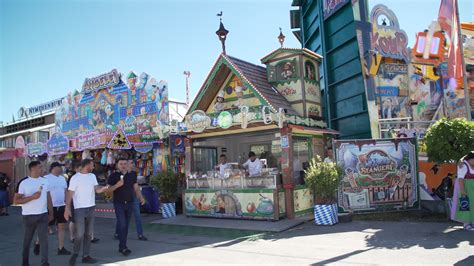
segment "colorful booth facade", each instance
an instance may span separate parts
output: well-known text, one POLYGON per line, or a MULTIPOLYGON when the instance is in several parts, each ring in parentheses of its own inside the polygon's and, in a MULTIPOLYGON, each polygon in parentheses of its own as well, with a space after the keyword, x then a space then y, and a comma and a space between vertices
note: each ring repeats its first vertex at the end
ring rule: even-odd
POLYGON ((108 144, 114 135, 120 128, 124 132, 127 140, 133 145, 153 144, 164 138, 166 133, 166 127, 169 123, 168 92, 167 81, 158 81, 144 72, 138 77, 133 71, 128 74, 126 82, 122 81, 121 76, 115 69, 110 72, 90 79, 86 79, 81 93, 77 91, 69 94, 56 114, 56 123, 57 129, 70 139, 73 150, 82 150, 108 144))
POLYGON ((262 59, 266 67, 253 64, 225 54, 220 55, 190 108, 184 122, 172 121, 170 127, 171 134, 186 132, 189 140, 185 142, 187 187, 183 194, 184 208, 186 215, 222 218, 276 220, 286 217, 290 218, 312 212, 313 202, 312 192, 304 185, 303 172, 310 159, 317 154, 325 158, 328 139, 336 132, 326 129, 326 124, 321 117, 321 104, 318 69, 322 57, 306 49, 279 48, 262 59), (248 154, 252 150, 264 166, 258 175, 250 176, 239 166, 247 160, 248 154), (226 155, 229 167, 222 175, 216 168, 220 155, 226 155))
POLYGON ((136 155, 131 157, 137 159, 137 169, 139 169, 139 175, 148 176, 169 166, 168 145, 164 140, 168 138, 169 124, 168 87, 166 80, 159 81, 142 72, 139 76, 132 71, 125 78, 116 70, 95 77, 85 79, 81 92, 77 91, 70 93, 65 97, 61 106, 56 112, 55 118, 57 133, 47 142, 47 149, 50 155, 66 154, 70 151, 74 153, 67 158, 73 157, 77 159, 91 157, 96 160, 98 164, 105 166, 112 166, 120 150, 127 150, 136 155), (50 147, 57 147, 55 152, 51 154, 50 147), (64 138, 68 146, 65 150, 64 138))

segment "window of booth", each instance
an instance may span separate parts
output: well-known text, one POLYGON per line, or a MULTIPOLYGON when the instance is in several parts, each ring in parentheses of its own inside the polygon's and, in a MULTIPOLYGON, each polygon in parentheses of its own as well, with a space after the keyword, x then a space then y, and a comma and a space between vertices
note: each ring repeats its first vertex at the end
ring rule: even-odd
POLYGON ((281 147, 279 133, 275 132, 255 133, 232 135, 198 139, 193 142, 193 155, 192 172, 199 172, 204 173, 213 169, 218 163, 218 159, 221 154, 225 154, 227 158, 227 163, 235 163, 242 164, 247 161, 249 152, 252 151, 264 162, 266 167, 271 168, 276 168, 281 169, 279 157, 281 157, 281 147))
POLYGON ((293 136, 293 176, 295 180, 296 185, 300 184, 304 184, 304 171, 309 165, 309 163, 312 157, 311 141, 311 137, 293 136))
POLYGON ((214 169, 213 168, 217 163, 217 148, 213 147, 197 147, 193 148, 193 166, 192 164, 193 171, 204 173, 205 173, 214 169))

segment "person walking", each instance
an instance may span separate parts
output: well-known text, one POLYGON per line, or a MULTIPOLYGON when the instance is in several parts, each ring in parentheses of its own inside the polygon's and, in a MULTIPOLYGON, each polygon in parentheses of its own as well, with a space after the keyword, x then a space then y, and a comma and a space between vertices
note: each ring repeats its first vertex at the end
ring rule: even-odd
MULTIPOLYGON (((137 235, 139 240, 145 241, 149 240, 144 236, 141 216, 140 207, 142 205, 138 195, 141 195, 141 191, 139 186, 135 186, 138 188, 138 191, 135 191, 133 201, 133 215, 135 220, 137 235)), ((137 179, 138 177, 137 173, 135 170, 135 161, 129 158, 128 163, 128 172, 132 175, 137 179)), ((119 225, 117 220, 116 227, 114 238, 118 240, 119 225)))
POLYGON ((110 192, 113 192, 113 202, 118 225, 119 250, 124 256, 128 256, 131 252, 127 245, 128 230, 132 213, 133 213, 134 203, 134 193, 137 193, 137 196, 142 204, 144 203, 144 199, 140 192, 137 182, 137 176, 129 172, 129 164, 127 159, 122 158, 117 161, 118 171, 117 171, 110 175, 107 182, 110 187, 110 192))
MULTIPOLYGON (((67 185, 69 188, 70 181, 73 176, 81 170, 81 162, 79 161, 73 161, 71 164, 70 168, 66 171, 67 181, 67 185)), ((71 216, 69 220, 69 230, 70 240, 73 244, 74 242, 75 231, 74 220, 74 205, 72 201, 71 203, 71 216)), ((66 193, 67 195, 67 190, 66 193)))
POLYGON ((54 217, 53 221, 49 223, 49 226, 57 226, 58 238, 58 255, 71 255, 71 252, 65 249, 64 245, 64 241, 67 221, 64 216, 65 208, 65 197, 67 190, 67 183, 65 177, 61 175, 63 171, 62 164, 57 162, 53 162, 50 166, 50 173, 44 177, 48 182, 52 200, 54 217))
POLYGON ((46 179, 41 177, 42 171, 43 171, 41 163, 38 161, 34 161, 29 163, 28 167, 31 174, 19 184, 18 191, 14 197, 14 203, 22 206, 23 225, 25 229, 23 242, 22 261, 23 266, 29 265, 29 254, 31 242, 36 231, 37 231, 41 247, 41 265, 45 266, 49 265, 48 258, 48 221, 53 220, 53 210, 51 197, 48 182, 46 179))
POLYGON ((10 184, 9 183, 8 178, 6 174, 0 172, 0 216, 8 216, 8 208, 10 204, 9 199, 8 188, 10 184))
POLYGON ((460 160, 457 171, 457 178, 455 182, 455 186, 453 196, 453 202, 451 212, 451 219, 463 223, 463 229, 470 231, 474 231, 474 208, 473 204, 474 196, 474 151, 471 151, 464 157, 460 160), (461 206, 466 205, 468 206, 461 206))
POLYGON ((76 230, 73 253, 69 261, 69 265, 75 265, 81 247, 83 244, 83 250, 82 263, 91 264, 97 263, 97 260, 90 256, 91 236, 93 228, 95 205, 95 193, 103 193, 109 188, 106 186, 98 186, 97 178, 92 172, 94 165, 93 161, 89 159, 84 159, 81 163, 81 171, 75 174, 71 179, 67 194, 65 211, 64 215, 66 220, 69 220, 71 216, 71 202, 74 201, 74 215, 76 230))

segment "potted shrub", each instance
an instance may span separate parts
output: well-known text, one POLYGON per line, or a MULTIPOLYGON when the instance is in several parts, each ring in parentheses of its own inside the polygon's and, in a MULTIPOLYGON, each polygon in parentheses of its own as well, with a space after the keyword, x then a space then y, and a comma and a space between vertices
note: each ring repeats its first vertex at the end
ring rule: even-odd
POLYGON ((305 181, 312 191, 315 198, 314 215, 315 213, 315 223, 318 225, 335 225, 338 221, 337 198, 337 192, 340 176, 342 176, 342 169, 334 162, 325 162, 318 156, 312 159, 309 166, 305 172, 305 181))
POLYGON ((163 171, 152 177, 151 184, 159 188, 160 194, 161 208, 162 214, 164 218, 168 218, 176 216, 176 203, 177 197, 178 179, 174 172, 170 171, 163 171))

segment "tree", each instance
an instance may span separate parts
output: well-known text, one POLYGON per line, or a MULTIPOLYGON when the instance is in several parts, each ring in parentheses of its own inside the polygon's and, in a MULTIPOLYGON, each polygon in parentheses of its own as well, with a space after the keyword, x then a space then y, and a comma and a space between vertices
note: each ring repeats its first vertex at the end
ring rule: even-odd
POLYGON ((468 121, 464 118, 448 119, 443 118, 435 123, 435 124, 428 129, 424 139, 423 140, 426 146, 426 150, 429 161, 437 163, 455 163, 466 154, 474 149, 474 121, 468 121))

